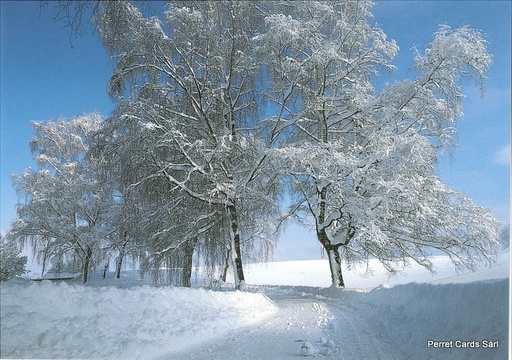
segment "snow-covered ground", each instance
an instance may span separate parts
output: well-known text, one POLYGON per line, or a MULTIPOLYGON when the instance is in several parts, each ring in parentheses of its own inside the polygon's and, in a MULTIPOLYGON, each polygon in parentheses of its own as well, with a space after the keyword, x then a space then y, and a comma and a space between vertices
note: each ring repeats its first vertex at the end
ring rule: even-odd
POLYGON ((413 266, 399 277, 388 278, 378 264, 372 264, 374 276, 362 277, 363 268, 344 272, 348 288, 343 290, 329 288, 329 270, 326 261, 300 261, 250 265, 245 273, 250 287, 248 292, 223 291, 142 285, 128 276, 123 282, 95 280, 87 287, 74 282, 61 282, 16 280, 1 284, 1 333, 0 354, 2 358, 78 358, 133 359, 292 359, 306 355, 329 359, 507 359, 509 320, 509 253, 501 255, 497 264, 491 268, 481 268, 472 273, 457 274, 444 256, 435 258, 437 273, 433 276, 422 268, 413 266))

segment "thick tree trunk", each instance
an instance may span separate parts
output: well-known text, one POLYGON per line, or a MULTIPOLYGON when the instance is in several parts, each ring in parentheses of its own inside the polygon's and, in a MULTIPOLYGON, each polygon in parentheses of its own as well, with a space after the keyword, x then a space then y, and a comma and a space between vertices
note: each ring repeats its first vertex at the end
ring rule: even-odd
POLYGON ((228 209, 231 221, 231 227, 233 239, 234 252, 234 256, 233 263, 234 261, 235 286, 237 290, 245 290, 245 279, 243 270, 243 266, 241 256, 241 243, 240 234, 238 230, 238 218, 235 206, 231 204, 228 209))
POLYGON ((193 255, 194 251, 198 238, 196 237, 191 240, 185 244, 185 249, 183 269, 183 285, 187 287, 191 286, 192 269, 193 263, 193 255))
POLYGON ((90 261, 92 257, 92 248, 91 250, 90 246, 87 246, 85 251, 83 263, 83 267, 82 282, 85 283, 88 281, 88 275, 89 271, 90 261))
POLYGON ((243 266, 241 258, 240 237, 238 233, 235 237, 234 241, 235 249, 236 256, 234 260, 235 265, 235 269, 237 276, 238 284, 237 282, 236 289, 239 290, 245 290, 245 278, 243 270, 243 266))
MULTIPOLYGON (((319 211, 317 217, 317 238, 327 253, 329 261, 331 274, 332 284, 333 287, 342 288, 345 286, 342 274, 341 265, 341 259, 339 251, 340 244, 333 245, 326 232, 324 222, 326 218, 326 209, 327 187, 323 187, 317 192, 319 203, 319 211)), ((324 142, 327 142, 327 138, 325 137, 324 142)))
POLYGON ((322 230, 317 230, 317 237, 319 241, 323 247, 326 251, 328 256, 331 274, 332 284, 333 287, 344 288, 345 286, 342 273, 341 264, 341 259, 339 251, 340 244, 332 245, 324 229, 320 229, 322 230))
POLYGON ((334 287, 340 288, 344 288, 345 286, 342 273, 341 264, 341 259, 339 251, 339 247, 335 247, 331 246, 330 249, 326 249, 328 256, 331 273, 332 285, 334 287))

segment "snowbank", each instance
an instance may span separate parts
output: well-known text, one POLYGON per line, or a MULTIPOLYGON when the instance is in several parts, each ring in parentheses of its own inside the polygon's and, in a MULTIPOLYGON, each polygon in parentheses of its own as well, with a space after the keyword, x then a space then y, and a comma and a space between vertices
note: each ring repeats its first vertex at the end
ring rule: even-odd
POLYGON ((352 297, 349 302, 355 311, 359 311, 382 337, 401 348, 405 358, 424 359, 507 359, 508 348, 509 292, 509 279, 466 283, 454 283, 441 285, 412 283, 387 288, 383 287, 367 292, 342 292, 341 303, 346 305, 348 296, 352 297))
POLYGON ((142 286, 125 289, 113 287, 95 287, 47 281, 18 283, 12 281, 1 284, 1 358, 113 358, 148 359, 183 350, 195 344, 221 335, 235 328, 258 322, 276 311, 276 306, 263 294, 233 292, 217 292, 199 289, 142 286))

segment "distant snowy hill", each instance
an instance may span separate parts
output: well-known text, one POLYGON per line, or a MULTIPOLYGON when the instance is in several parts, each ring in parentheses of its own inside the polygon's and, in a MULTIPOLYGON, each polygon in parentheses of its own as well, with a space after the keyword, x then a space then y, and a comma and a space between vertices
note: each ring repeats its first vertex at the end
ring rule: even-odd
MULTIPOLYGON (((477 281, 479 280, 508 278, 510 269, 509 264, 509 253, 505 252, 499 255, 496 263, 489 268, 482 265, 473 272, 467 270, 459 274, 446 255, 435 256, 432 260, 434 264, 434 273, 430 272, 423 267, 413 262, 396 276, 390 277, 381 264, 376 260, 370 260, 368 272, 366 267, 355 266, 351 269, 343 268, 343 274, 347 288, 355 288, 370 289, 382 285, 393 285, 414 282, 431 282, 436 283, 477 281)), ((264 264, 251 264, 247 266, 247 276, 249 284, 268 285, 295 285, 329 287, 331 283, 328 260, 306 260, 302 261, 287 261, 264 264)))

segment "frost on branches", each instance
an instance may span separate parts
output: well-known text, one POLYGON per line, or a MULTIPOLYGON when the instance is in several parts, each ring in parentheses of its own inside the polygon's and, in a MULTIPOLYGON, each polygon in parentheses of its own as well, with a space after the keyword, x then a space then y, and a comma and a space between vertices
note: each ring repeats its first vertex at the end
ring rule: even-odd
POLYGON ((264 151, 277 138, 277 130, 258 120, 259 99, 256 86, 261 67, 258 57, 253 56, 252 33, 259 25, 262 15, 254 3, 217 1, 213 2, 178 2, 169 4, 163 21, 155 17, 147 18, 138 9, 126 2, 109 3, 97 19, 101 37, 107 49, 116 58, 116 66, 109 83, 109 93, 118 103, 117 112, 106 122, 115 137, 114 151, 136 174, 126 187, 143 195, 148 207, 156 216, 145 218, 141 224, 150 235, 146 267, 158 272, 163 263, 179 258, 184 251, 190 259, 194 252, 204 257, 207 264, 224 268, 222 280, 230 263, 234 271, 236 287, 240 289, 245 285, 243 258, 265 259, 272 246, 273 224, 277 208, 275 178, 264 171, 264 151))
POLYGON ((99 160, 87 156, 93 135, 99 128, 102 122, 98 115, 87 115, 74 118, 70 122, 63 120, 44 124, 40 122, 33 122, 36 133, 30 145, 39 169, 35 171, 29 167, 22 174, 13 176, 13 182, 20 197, 24 202, 18 204, 18 218, 14 223, 9 236, 22 241, 29 240, 35 252, 43 261, 43 273, 46 265, 46 259, 53 259, 58 262, 77 262, 81 265, 83 282, 87 281, 94 254, 104 247, 108 238, 107 234, 111 232, 107 225, 108 216, 115 212, 115 204, 108 179, 101 177, 97 167, 99 160))
POLYGON ((378 27, 369 25, 371 18, 369 2, 362 1, 339 4, 313 2, 298 6, 288 17, 270 18, 267 22, 267 34, 262 36, 273 51, 269 51, 274 77, 274 87, 287 96, 276 96, 280 104, 290 110, 288 116, 293 123, 293 134, 282 148, 272 150, 274 159, 296 197, 289 213, 299 217, 313 216, 318 240, 328 253, 334 286, 344 287, 341 269, 341 256, 350 263, 371 258, 378 258, 390 272, 395 272, 399 262, 404 263, 411 259, 431 270, 429 256, 433 249, 447 253, 457 265, 471 268, 478 260, 491 261, 497 245, 497 222, 486 209, 476 207, 470 199, 447 188, 435 175, 436 158, 454 143, 456 120, 462 116, 462 94, 458 81, 463 77, 475 78, 481 86, 491 61, 481 34, 466 27, 454 31, 443 25, 424 52, 417 52, 414 62, 419 78, 389 85, 378 95, 369 80, 383 68, 392 68, 390 61, 398 50, 394 41, 389 41, 378 27), (293 29, 298 22, 319 30, 303 33, 300 38, 275 36, 277 28, 293 29), (290 98, 300 99, 293 107, 287 104, 290 98))
MULTIPOLYGON (((157 279, 165 267, 170 278, 189 286, 193 261, 200 258, 212 278, 224 280, 231 265, 237 289, 245 287, 243 261, 268 259, 280 220, 293 216, 314 226, 318 240, 329 255, 333 286, 344 287, 341 264, 377 258, 392 272, 412 259, 430 270, 429 256, 437 250, 448 254, 458 266, 471 267, 478 261, 491 261, 497 247, 498 225, 487 210, 475 206, 470 199, 447 188, 435 175, 437 159, 455 146, 457 121, 463 116, 460 81, 474 79, 483 91, 485 75, 492 61, 481 32, 465 27, 454 30, 443 24, 425 49, 416 49, 414 60, 416 72, 414 79, 390 83, 377 93, 372 82, 381 72, 394 70, 392 62, 399 48, 373 20, 371 1, 171 1, 162 15, 150 17, 129 1, 93 1, 93 17, 104 45, 116 64, 106 88, 117 106, 111 117, 100 125, 92 138, 74 128, 56 132, 55 141, 73 152, 53 155, 43 142, 32 147, 42 166, 38 172, 28 170, 14 179, 21 194, 28 194, 27 203, 21 204, 14 232, 31 237, 51 256, 75 253, 86 265, 94 253, 102 260, 115 253, 117 269, 127 253, 157 279), (283 218, 279 217, 280 198, 285 190, 292 194, 293 203, 283 218), (95 143, 83 148, 84 140, 95 143)), ((35 125, 49 139, 51 129, 64 124, 35 125)), ((70 2, 59 2, 60 10, 69 10, 70 2)), ((68 18, 68 26, 76 28, 76 18, 68 18)))
POLYGON ((27 262, 27 256, 20 256, 21 252, 18 246, 14 241, 6 239, 6 237, 2 236, 0 238, 0 281, 6 281, 14 277, 20 276, 26 273, 25 266, 27 262))

